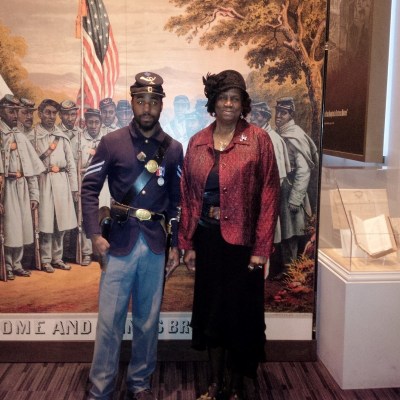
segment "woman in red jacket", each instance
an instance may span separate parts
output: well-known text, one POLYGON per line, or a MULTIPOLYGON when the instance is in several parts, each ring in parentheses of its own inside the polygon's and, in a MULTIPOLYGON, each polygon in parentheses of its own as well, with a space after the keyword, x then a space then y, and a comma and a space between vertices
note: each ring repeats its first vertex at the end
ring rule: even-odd
POLYGON ((274 231, 278 213, 279 177, 271 140, 265 131, 247 122, 245 118, 251 109, 245 82, 241 74, 231 69, 218 74, 208 75, 203 79, 207 100, 207 111, 216 118, 213 123, 193 136, 190 140, 185 158, 181 183, 182 210, 179 234, 179 247, 185 251, 184 260, 189 269, 196 268, 192 322, 192 347, 201 350, 208 349, 211 369, 211 382, 206 395, 202 399, 216 399, 222 397, 225 360, 229 372, 228 399, 240 399, 242 395, 243 376, 255 379, 258 363, 265 360, 264 284, 263 268, 272 250, 274 231))

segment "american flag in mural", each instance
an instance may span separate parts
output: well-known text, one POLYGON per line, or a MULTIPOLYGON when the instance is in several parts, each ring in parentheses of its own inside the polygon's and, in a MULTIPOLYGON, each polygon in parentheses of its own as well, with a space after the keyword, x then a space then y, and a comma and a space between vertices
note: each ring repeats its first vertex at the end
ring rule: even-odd
POLYGON ((83 79, 84 101, 84 108, 98 108, 100 100, 107 97, 113 97, 114 91, 114 87, 119 75, 119 59, 117 47, 114 39, 111 26, 106 9, 102 0, 81 0, 77 23, 82 21, 82 29, 78 29, 79 35, 82 39, 83 49, 83 79))

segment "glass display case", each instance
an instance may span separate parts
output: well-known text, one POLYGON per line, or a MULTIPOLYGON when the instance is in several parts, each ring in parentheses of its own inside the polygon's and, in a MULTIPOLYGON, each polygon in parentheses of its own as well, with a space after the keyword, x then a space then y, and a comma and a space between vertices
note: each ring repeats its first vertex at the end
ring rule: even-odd
POLYGON ((322 167, 319 236, 319 251, 346 270, 353 271, 400 272, 400 171, 396 169, 369 167, 322 167))

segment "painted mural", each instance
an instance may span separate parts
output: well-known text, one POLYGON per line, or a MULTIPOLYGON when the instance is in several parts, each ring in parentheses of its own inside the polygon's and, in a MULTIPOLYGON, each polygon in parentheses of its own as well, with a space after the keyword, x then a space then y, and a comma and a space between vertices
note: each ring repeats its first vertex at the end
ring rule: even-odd
MULTIPOLYGON (((282 186, 280 219, 276 230, 274 251, 265 273, 265 309, 269 312, 314 312, 315 237, 319 167, 318 150, 320 136, 326 7, 326 1, 276 0, 238 0, 205 2, 201 0, 156 0, 147 3, 122 0, 60 1, 55 2, 15 0, 11 2, 0 0, 2 12, 0 19, 0 97, 12 95, 24 103, 18 113, 18 135, 27 153, 38 166, 24 176, 24 202, 26 222, 11 220, 6 213, 2 215, 7 282, 0 282, 3 300, 0 305, 0 316, 45 313, 85 314, 97 312, 97 291, 100 272, 98 260, 81 228, 79 200, 80 176, 88 165, 100 137, 129 123, 131 117, 129 88, 138 72, 150 70, 163 76, 166 96, 160 122, 163 128, 186 147, 191 136, 214 119, 206 112, 202 76, 233 68, 244 74, 253 106, 249 121, 261 126, 282 145, 276 152, 282 186), (45 151, 51 151, 63 160, 58 183, 47 181, 53 166, 45 161, 45 151), (59 128, 68 137, 53 149, 45 141, 46 126, 59 128), (289 104, 291 131, 275 107, 282 100, 289 104), (21 226, 32 232, 18 244, 11 241, 21 226), (60 211, 49 200, 51 184, 61 203, 60 211), (93 109, 91 121, 82 111, 93 109), (54 254, 58 254, 59 266, 53 263, 54 254), (297 202, 295 209, 289 208, 295 197, 297 202)), ((166 283, 163 312, 191 312, 193 275, 182 264, 166 283)), ((10 179, 14 186, 19 179, 11 177, 5 178, 7 191, 10 179)), ((2 140, 2 155, 6 154, 10 147, 2 140)), ((6 195, 2 200, 4 209, 7 201, 16 202, 6 195)))

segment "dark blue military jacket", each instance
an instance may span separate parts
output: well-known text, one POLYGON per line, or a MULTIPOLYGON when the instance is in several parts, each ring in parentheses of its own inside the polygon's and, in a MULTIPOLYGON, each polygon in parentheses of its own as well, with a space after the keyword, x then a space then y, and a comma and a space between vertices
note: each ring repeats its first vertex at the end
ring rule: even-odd
MULTIPOLYGON (((110 191, 112 198, 119 202, 123 201, 125 195, 143 170, 145 165, 152 157, 167 134, 162 130, 159 124, 154 135, 150 138, 143 137, 134 120, 128 126, 107 134, 101 140, 92 161, 85 174, 82 184, 82 201, 83 227, 88 237, 101 233, 98 218, 98 197, 107 176, 110 191)), ((182 145, 173 138, 166 152, 161 167, 152 177, 145 187, 131 202, 131 207, 142 208, 158 213, 165 213, 167 222, 172 218, 177 218, 180 196, 180 180, 183 157, 182 145)), ((164 229, 159 221, 140 221, 135 218, 129 218, 125 224, 112 223, 110 238, 110 254, 117 256, 123 256, 129 254, 136 242, 140 231, 144 236, 147 243, 153 252, 159 254, 165 251, 166 237, 164 229)), ((171 245, 177 247, 177 227, 174 226, 171 245)))

